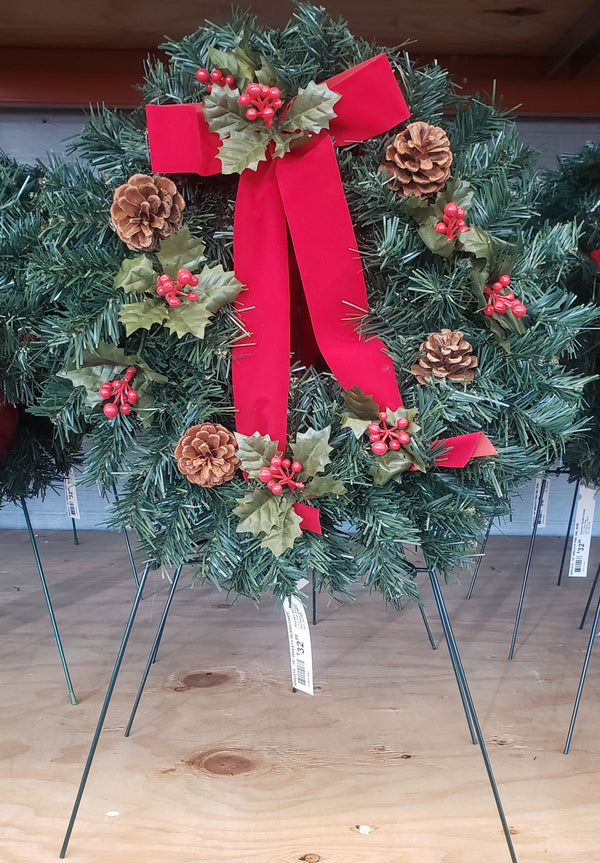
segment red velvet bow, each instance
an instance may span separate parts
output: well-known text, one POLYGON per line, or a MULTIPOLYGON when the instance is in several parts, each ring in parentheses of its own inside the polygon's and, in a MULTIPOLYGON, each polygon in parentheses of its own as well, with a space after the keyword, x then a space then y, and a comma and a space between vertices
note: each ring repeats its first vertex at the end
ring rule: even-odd
MULTIPOLYGON (((238 432, 268 434, 285 450, 289 383, 290 337, 290 259, 289 232, 318 348, 343 389, 357 385, 384 408, 395 409, 402 404, 393 365, 380 339, 361 339, 350 320, 368 307, 365 281, 333 146, 356 142, 382 133, 410 116, 386 55, 381 54, 327 80, 328 87, 343 96, 335 106, 336 117, 329 128, 282 157, 260 162, 256 171, 244 170, 240 177, 234 221, 234 257, 236 277, 247 287, 237 302, 237 314, 250 336, 248 343, 233 347, 233 382, 238 432)), ((192 172, 208 175, 220 172, 219 136, 210 132, 198 103, 166 106, 147 105, 147 121, 153 170, 161 172, 192 172)))
POLYGON ((7 453, 11 443, 16 433, 19 415, 18 408, 10 403, 5 403, 0 406, 0 458, 3 458, 7 453))

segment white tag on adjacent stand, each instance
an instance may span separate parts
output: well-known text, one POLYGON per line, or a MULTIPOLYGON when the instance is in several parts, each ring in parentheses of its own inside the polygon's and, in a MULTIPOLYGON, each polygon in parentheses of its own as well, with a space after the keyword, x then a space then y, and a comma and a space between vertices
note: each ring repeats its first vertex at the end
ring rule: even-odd
POLYGON ((295 596, 285 600, 283 608, 285 614, 288 632, 290 651, 292 684, 293 688, 313 695, 313 680, 312 653, 309 627, 304 608, 300 600, 295 596))
POLYGON ((68 516, 73 519, 80 519, 80 515, 75 480, 75 475, 72 467, 64 479, 64 487, 66 511, 68 516))
MULTIPOLYGON (((548 505, 550 485, 550 479, 546 477, 546 482, 540 515, 537 526, 542 528, 546 527, 547 519, 548 505)), ((537 478, 535 482, 531 527, 534 528, 535 524, 535 518, 539 500, 543 480, 537 478)))
POLYGON ((596 488, 580 484, 578 495, 572 543, 568 575, 570 577, 586 577, 587 573, 594 518, 596 488))

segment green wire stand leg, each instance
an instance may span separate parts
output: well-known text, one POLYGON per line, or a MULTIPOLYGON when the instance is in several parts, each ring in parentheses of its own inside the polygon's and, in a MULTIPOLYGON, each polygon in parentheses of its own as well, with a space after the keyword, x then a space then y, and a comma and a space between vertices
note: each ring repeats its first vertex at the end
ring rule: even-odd
POLYGON ((538 525, 540 520, 547 482, 546 476, 541 481, 540 493, 535 513, 534 522, 531 535, 529 549, 523 576, 523 580, 516 614, 513 632, 508 657, 509 661, 513 659, 514 652, 527 584, 536 538, 538 525))
POLYGON ((512 840, 487 750, 460 656, 437 575, 433 569, 428 570, 437 608, 445 635, 457 681, 460 677, 459 688, 464 703, 466 701, 471 720, 468 725, 474 728, 476 736, 476 741, 479 745, 494 798, 512 863, 518 863, 512 840))
POLYGON ((579 625, 579 629, 583 629, 592 600, 595 591, 600 577, 600 564, 599 562, 593 581, 582 617, 579 625))
POLYGON ((134 702, 126 729, 124 733, 125 738, 129 736, 137 710, 148 676, 151 666, 155 661, 159 646, 163 633, 167 618, 183 565, 179 565, 175 571, 170 587, 165 605, 152 647, 149 654, 147 662, 134 702))
POLYGON ((557 586, 561 586, 562 577, 570 535, 574 517, 580 483, 579 478, 575 485, 566 534, 562 552, 557 582, 557 586))
POLYGON ((473 592, 480 567, 482 562, 489 537, 493 521, 493 519, 490 519, 480 546, 478 554, 478 558, 469 588, 466 596, 466 600, 470 600, 473 592))
MULTIPOLYGON (((139 580, 135 562, 127 529, 123 526, 122 531, 124 538, 133 575, 136 587, 136 589, 139 588, 139 580)), ((113 483, 112 487, 116 502, 119 501, 116 485, 113 483)))
POLYGON ((71 520, 72 525, 73 539, 73 541, 74 545, 78 546, 79 542, 76 524, 74 517, 71 520))
POLYGON ((31 523, 28 509, 25 498, 21 497, 20 502, 24 515, 29 536, 41 581, 42 587, 52 626, 56 643, 67 685, 71 704, 76 705, 77 701, 71 680, 56 620, 48 589, 46 580, 31 523))
POLYGON ((568 754, 578 712, 592 650, 600 616, 600 597, 599 597, 589 638, 579 683, 565 745, 564 750, 564 754, 568 754))
POLYGON ((144 569, 125 629, 112 674, 109 683, 89 752, 85 765, 67 829, 59 857, 63 859, 65 857, 70 839, 98 743, 113 692, 136 615, 150 568, 148 563, 144 569))

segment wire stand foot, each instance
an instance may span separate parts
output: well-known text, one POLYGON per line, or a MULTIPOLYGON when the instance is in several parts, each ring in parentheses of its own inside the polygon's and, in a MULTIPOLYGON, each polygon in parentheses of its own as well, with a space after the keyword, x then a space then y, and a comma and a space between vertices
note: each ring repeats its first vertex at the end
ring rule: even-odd
POLYGON ((63 859, 66 853, 85 787, 113 692, 135 618, 150 568, 148 563, 144 570, 132 607, 126 626, 102 707, 83 772, 73 808, 59 857, 63 859))

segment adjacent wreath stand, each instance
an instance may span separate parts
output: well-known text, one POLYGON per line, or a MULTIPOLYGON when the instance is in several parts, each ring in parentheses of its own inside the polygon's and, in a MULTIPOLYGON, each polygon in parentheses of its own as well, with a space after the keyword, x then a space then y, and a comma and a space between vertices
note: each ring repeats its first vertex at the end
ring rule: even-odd
MULTIPOLYGON (((416 572, 428 574, 436 605, 467 720, 473 743, 479 745, 512 863, 518 863, 496 782, 458 648, 437 574, 432 568, 420 567, 416 572)), ((93 737, 60 853, 61 860, 65 857, 89 774, 120 669, 150 569, 148 563, 144 568, 125 628, 93 737)), ((183 567, 181 563, 175 570, 154 639, 125 731, 125 736, 129 736, 142 693, 152 664, 155 660, 173 598, 183 567)))

